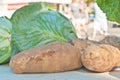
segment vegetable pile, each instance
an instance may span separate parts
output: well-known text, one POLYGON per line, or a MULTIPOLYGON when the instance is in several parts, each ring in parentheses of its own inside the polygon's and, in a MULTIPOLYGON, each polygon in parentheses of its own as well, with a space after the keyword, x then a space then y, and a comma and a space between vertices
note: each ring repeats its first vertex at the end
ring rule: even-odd
MULTIPOLYGON (((56 42, 66 42, 73 39, 77 38, 75 31, 71 22, 71 21, 64 16, 60 13, 56 11, 50 10, 42 3, 35 3, 21 8, 15 12, 10 20, 4 17, 0 18, 0 64, 6 63, 10 61, 11 56, 16 54, 22 51, 38 47, 49 43, 56 42)), ((120 12, 119 14, 120 6, 120 1, 118 0, 97 0, 97 2, 100 7, 106 14, 108 19, 112 21, 116 21, 116 22, 120 23, 120 12)), ((85 58, 88 60, 91 60, 91 58, 85 58)), ((99 61, 99 59, 94 61, 99 61)), ((94 63, 93 61, 95 60, 92 60, 93 64, 94 63)), ((83 49, 80 50, 84 51, 83 49)), ((89 54, 89 53, 90 52, 86 53, 89 54)), ((91 68, 91 67, 92 66, 88 67, 91 68)), ((65 49, 68 50, 70 49, 65 49)), ((106 59, 108 60, 107 57, 106 59)), ((85 56, 87 56, 86 54, 85 56)), ((84 57, 83 59, 85 59, 84 57)), ((89 61, 85 61, 87 62, 89 61)), ((86 65, 85 63, 84 65, 86 65)), ((94 56, 94 53, 93 54, 94 56)))
MULTIPOLYGON (((1 45, 2 44, 4 45, 0 47, 4 47, 6 48, 4 51, 4 48, 0 50, 0 61, 4 60, 5 61, 4 59, 8 57, 8 58, 12 56, 10 55, 15 55, 17 53, 21 51, 26 50, 40 46, 46 44, 54 42, 67 42, 67 41, 72 39, 77 38, 72 24, 71 21, 64 16, 60 13, 56 11, 50 10, 48 9, 44 3, 34 3, 27 6, 21 8, 14 13, 9 21, 6 20, 6 22, 1 20, 0 22, 4 24, 3 27, 4 27, 8 30, 4 30, 6 31, 6 33, 10 34, 11 28, 12 26, 12 35, 11 42, 12 50, 11 52, 10 42, 6 39, 3 38, 2 40, 0 37, 1 41, 1 45), (7 53, 4 52, 7 51, 7 53), (11 20, 11 24, 10 22, 11 20), (9 27, 10 25, 10 29, 9 27), (8 55, 9 53, 9 57, 8 55)), ((5 33, 5 36, 1 33, 3 37, 8 37, 5 33)), ((1 25, 0 28, 2 28, 1 25)), ((3 63, 2 61, 1 63, 3 63)))

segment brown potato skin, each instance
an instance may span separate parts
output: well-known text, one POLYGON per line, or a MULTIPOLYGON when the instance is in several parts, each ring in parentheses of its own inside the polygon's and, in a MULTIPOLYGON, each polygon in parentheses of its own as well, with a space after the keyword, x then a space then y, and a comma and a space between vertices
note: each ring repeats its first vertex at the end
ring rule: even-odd
POLYGON ((92 71, 95 72, 105 72, 113 70, 118 64, 118 61, 120 57, 120 53, 119 49, 110 45, 102 44, 98 45, 92 45, 88 46, 86 50, 85 49, 85 53, 81 55, 81 59, 82 63, 87 69, 92 71))
POLYGON ((73 70, 81 67, 82 66, 81 64, 80 57, 81 59, 80 55, 79 50, 70 44, 69 43, 65 43, 61 42, 63 43, 57 42, 59 43, 54 43, 48 44, 43 46, 28 50, 21 52, 13 57, 10 62, 10 66, 15 73, 31 73, 48 72, 60 72, 64 71, 73 70))
POLYGON ((78 48, 80 53, 82 54, 84 50, 85 49, 89 46, 91 45, 95 45, 99 44, 99 42, 87 40, 81 39, 74 39, 68 42, 71 43, 74 47, 78 48))

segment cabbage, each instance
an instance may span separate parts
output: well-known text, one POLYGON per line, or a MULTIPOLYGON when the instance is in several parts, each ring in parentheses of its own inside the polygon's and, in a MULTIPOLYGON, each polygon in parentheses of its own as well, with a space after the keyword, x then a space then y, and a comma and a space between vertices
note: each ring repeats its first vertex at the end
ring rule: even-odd
POLYGON ((103 11, 104 12, 106 13, 108 20, 113 21, 120 23, 120 0, 97 0, 97 3, 98 5, 103 11))
POLYGON ((43 45, 53 42, 65 42, 72 39, 77 38, 75 32, 75 31, 71 22, 71 21, 64 16, 60 13, 56 11, 50 10, 42 3, 35 3, 27 6, 23 7, 15 12, 12 17, 11 19, 12 25, 13 23, 12 40, 12 49, 13 53, 16 53, 20 51, 26 50, 43 45))
POLYGON ((9 61, 11 54, 11 35, 12 25, 10 21, 6 18, 4 17, 0 17, 0 64, 7 63, 9 61))

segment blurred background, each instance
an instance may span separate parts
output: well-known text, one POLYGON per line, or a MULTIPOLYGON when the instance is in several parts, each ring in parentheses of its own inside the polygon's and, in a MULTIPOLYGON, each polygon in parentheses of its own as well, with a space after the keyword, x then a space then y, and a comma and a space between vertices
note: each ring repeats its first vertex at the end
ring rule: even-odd
POLYGON ((18 9, 22 7, 31 3, 38 2, 46 2, 50 5, 48 6, 53 9, 57 9, 57 5, 58 6, 60 11, 61 9, 61 5, 59 4, 69 4, 73 1, 71 0, 0 0, 0 16, 6 16, 10 18, 13 13, 18 9))
MULTIPOLYGON (((11 18, 12 14, 18 9, 26 5, 31 4, 37 2, 47 2, 48 4, 48 6, 49 8, 60 12, 64 15, 69 19, 72 21, 72 16, 73 16, 71 12, 72 12, 70 8, 71 7, 70 5, 75 1, 77 0, 0 0, 0 16, 8 16, 6 17, 11 18)), ((88 14, 87 12, 88 16, 88 20, 86 25, 87 31, 90 33, 87 33, 87 35, 91 40, 93 29, 93 27, 95 15, 95 11, 93 7, 94 0, 84 0, 85 4, 87 7, 85 10, 89 9, 88 10, 88 14)), ((120 36, 120 25, 117 23, 109 21, 107 21, 108 27, 108 33, 112 35, 120 36)), ((86 34, 84 30, 81 30, 81 33, 80 33, 83 38, 87 38, 85 36, 86 34)), ((98 36, 101 34, 99 33, 96 35, 98 36)), ((83 0, 78 0, 79 2, 83 0)), ((97 38, 96 39, 97 41, 97 38)))

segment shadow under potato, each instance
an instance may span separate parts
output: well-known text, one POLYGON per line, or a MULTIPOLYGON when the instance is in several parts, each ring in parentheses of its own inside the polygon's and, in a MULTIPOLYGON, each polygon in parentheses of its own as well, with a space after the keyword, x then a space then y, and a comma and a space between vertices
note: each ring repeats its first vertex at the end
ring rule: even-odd
POLYGON ((109 71, 109 75, 113 76, 119 79, 120 79, 120 70, 115 70, 110 72, 109 71))

